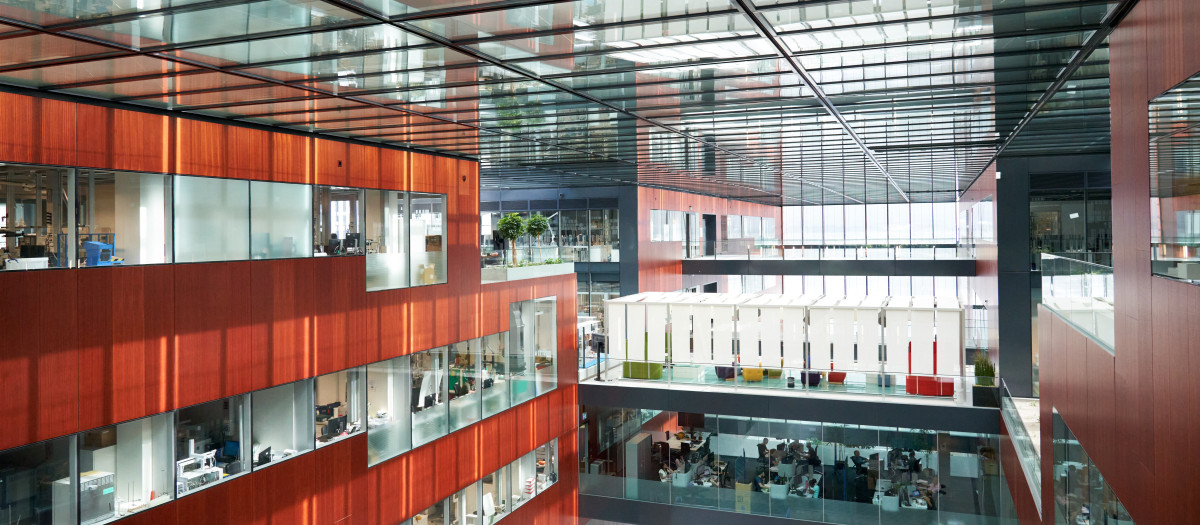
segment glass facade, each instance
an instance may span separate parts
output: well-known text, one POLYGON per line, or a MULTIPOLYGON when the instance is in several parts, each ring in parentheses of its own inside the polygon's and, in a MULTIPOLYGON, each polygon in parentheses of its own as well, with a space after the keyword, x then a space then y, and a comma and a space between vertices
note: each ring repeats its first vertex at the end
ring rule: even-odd
POLYGON ((80 522, 86 524, 106 523, 156 506, 171 500, 175 494, 173 470, 174 463, 173 417, 167 413, 88 431, 78 441, 79 480, 80 522))
POLYGON ((1134 522, 1100 471, 1056 410, 1052 412, 1053 424, 1053 475, 1055 507, 1053 511, 1053 523, 1066 525, 1099 523, 1117 525, 1132 525, 1134 522))
POLYGON ((586 425, 581 431, 581 494, 636 500, 827 523, 1009 523, 1015 521, 1015 513, 999 463, 997 435, 803 421, 587 406, 586 425))
POLYGON ((1196 75, 1151 101, 1149 106, 1150 210, 1152 273, 1200 285, 1200 163, 1197 159, 1200 143, 1193 132, 1200 115, 1196 108, 1200 95, 1196 90, 1200 85, 1200 75, 1196 75))
MULTIPOLYGON (((160 174, 78 169, 76 184, 76 200, 79 204, 75 221, 80 224, 75 259, 80 266, 128 265, 169 263, 173 261, 172 228, 172 177, 160 174)), ((62 239, 65 245, 65 235, 59 234, 62 239)))
POLYGON ((249 393, 180 409, 175 412, 175 457, 174 472, 176 497, 183 496, 250 471, 252 461, 257 462, 252 446, 250 408, 251 402, 249 393))
POLYGON ((513 212, 481 211, 480 247, 482 267, 512 265, 514 258, 513 249, 517 263, 576 262, 619 262, 619 229, 618 209, 593 209, 589 210, 551 210, 514 212, 525 221, 534 213, 539 213, 549 219, 550 227, 536 242, 527 234, 510 241, 501 238, 497 229, 497 224, 501 217, 513 212))
POLYGON ((328 445, 349 436, 365 431, 366 408, 365 389, 367 381, 365 366, 315 377, 313 382, 314 426, 317 447, 328 445))
POLYGON ((252 460, 254 468, 261 467, 311 450, 315 447, 314 433, 315 423, 310 407, 314 406, 313 397, 314 389, 312 380, 304 380, 257 391, 251 393, 252 439, 252 460))

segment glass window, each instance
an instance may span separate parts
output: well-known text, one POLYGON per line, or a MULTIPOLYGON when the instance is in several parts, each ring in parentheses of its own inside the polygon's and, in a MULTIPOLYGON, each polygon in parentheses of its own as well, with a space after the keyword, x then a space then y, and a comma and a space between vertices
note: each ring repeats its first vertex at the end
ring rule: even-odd
POLYGON ((412 396, 410 386, 410 356, 404 356, 367 365, 367 394, 368 464, 374 465, 412 449, 411 421, 409 412, 412 396))
POLYGON ((365 197, 365 189, 325 186, 313 186, 313 251, 315 255, 362 255, 369 246, 365 245, 359 228, 365 223, 363 201, 365 197))
POLYGON ((554 440, 536 449, 537 488, 537 492, 540 493, 558 480, 558 472, 557 439, 554 440))
POLYGON ((508 468, 511 479, 512 487, 517 490, 513 495, 513 509, 517 508, 536 495, 537 491, 536 476, 536 451, 532 451, 509 464, 508 468))
POLYGON ((1200 165, 1197 161, 1197 153, 1200 148, 1192 132, 1196 124, 1198 95, 1196 89, 1200 84, 1199 74, 1152 100, 1149 105, 1150 213, 1151 273, 1198 284, 1200 280, 1200 258, 1196 255, 1200 242, 1200 165))
POLYGON ((535 361, 537 381, 537 395, 541 395, 557 387, 557 368, 556 364, 557 346, 557 308, 556 297, 536 299, 533 303, 535 310, 535 361))
POLYGON ((650 210, 651 234, 651 242, 657 242, 665 240, 665 233, 667 220, 665 211, 659 210, 650 210))
POLYGON ((318 447, 335 442, 345 437, 365 430, 364 420, 367 413, 362 391, 365 387, 365 367, 359 367, 316 377, 313 385, 315 432, 318 447))
POLYGON ((377 190, 366 190, 366 199, 365 241, 366 249, 366 277, 367 291, 374 291, 407 287, 409 285, 408 260, 405 249, 408 245, 407 196, 404 192, 377 190))
POLYGON ((508 353, 508 371, 512 397, 512 404, 516 405, 529 400, 536 396, 536 376, 537 366, 535 361, 537 338, 536 310, 532 300, 510 303, 510 323, 508 353))
POLYGON ((412 439, 414 448, 448 434, 447 413, 446 348, 440 347, 411 355, 412 415, 412 439))
POLYGON ((30 166, 11 165, 0 173, 0 219, 0 229, 4 229, 3 244, 4 270, 41 269, 59 267, 68 267, 74 264, 72 250, 59 251, 58 247, 70 245, 66 228, 70 221, 69 214, 74 211, 67 204, 66 195, 70 182, 70 170, 30 166))
POLYGON ((775 218, 763 218, 763 223, 762 240, 775 240, 778 238, 776 234, 776 222, 775 218))
POLYGON ((561 219, 559 236, 560 242, 559 257, 565 262, 586 262, 590 260, 589 250, 590 246, 588 225, 588 210, 578 210, 576 211, 564 211, 560 212, 561 219))
POLYGON ((257 468, 313 449, 314 420, 309 407, 313 406, 313 398, 314 388, 310 379, 257 391, 252 393, 252 443, 253 465, 257 468))
POLYGON ((273 259, 311 256, 306 242, 312 230, 312 186, 305 184, 294 184, 252 181, 250 185, 251 223, 251 259, 273 259))
POLYGON ((619 262, 619 229, 618 210, 614 209, 590 210, 590 233, 589 262, 619 262))
POLYGON ((174 239, 175 261, 179 263, 193 262, 249 260, 250 203, 249 192, 249 181, 187 176, 177 176, 175 180, 174 219, 174 239))
POLYGON ((818 245, 824 243, 823 230, 823 211, 821 206, 803 206, 802 211, 803 243, 809 245, 818 245))
POLYGON ((480 500, 480 484, 477 482, 469 485, 453 495, 448 499, 449 519, 448 523, 452 524, 481 523, 485 523, 479 520, 480 500))
POLYGON ((249 400, 247 395, 240 395, 180 409, 175 414, 175 465, 176 497, 182 496, 249 471, 250 447, 249 400))
POLYGON ((78 469, 80 473, 80 523, 91 524, 106 523, 150 508, 171 500, 174 493, 172 413, 163 413, 154 416, 85 432, 79 442, 78 469))
POLYGON ((482 395, 479 390, 482 339, 473 339, 469 341, 456 343, 449 346, 449 390, 450 432, 458 430, 482 419, 482 395))
POLYGON ((412 259, 410 265, 412 273, 411 282, 415 285, 425 285, 446 283, 447 277, 446 271, 447 261, 446 240, 445 236, 447 219, 445 195, 413 193, 411 197, 410 215, 411 247, 412 259))
POLYGON ((508 514, 507 505, 516 493, 511 486, 511 481, 508 475, 508 467, 506 466, 480 479, 480 483, 482 493, 480 510, 484 519, 482 523, 494 523, 508 514))
POLYGON ((761 218, 750 216, 742 216, 742 227, 743 237, 756 240, 761 237, 761 218))
MULTIPOLYGON (((68 436, 0 452, 0 485, 3 489, 3 506, 0 518, 7 525, 28 524, 76 524, 76 501, 70 496, 75 493, 77 480, 71 471, 71 452, 77 440, 76 436, 68 436)), ((115 505, 114 478, 110 475, 97 478, 88 477, 87 484, 96 488, 89 490, 86 504, 97 509, 110 509, 115 505)), ((93 516, 104 510, 87 512, 93 516)))
POLYGON ((729 215, 727 218, 726 239, 738 239, 742 237, 742 224, 741 217, 736 215, 729 215))
POLYGON ((423 511, 417 514, 413 518, 414 525, 452 525, 451 521, 447 520, 447 506, 448 500, 442 500, 423 511))
POLYGON ((482 351, 482 367, 481 372, 483 395, 483 417, 489 417, 503 411, 512 405, 510 388, 506 374, 507 366, 507 358, 505 350, 507 339, 507 332, 481 337, 482 351))
POLYGON ((171 207, 172 191, 172 179, 169 175, 91 170, 80 170, 77 185, 76 221, 79 225, 76 259, 80 266, 96 266, 168 263, 172 261, 171 237, 172 225, 171 207))
POLYGON ((686 227, 685 214, 683 211, 669 211, 670 238, 666 240, 677 242, 684 241, 685 227, 686 227))

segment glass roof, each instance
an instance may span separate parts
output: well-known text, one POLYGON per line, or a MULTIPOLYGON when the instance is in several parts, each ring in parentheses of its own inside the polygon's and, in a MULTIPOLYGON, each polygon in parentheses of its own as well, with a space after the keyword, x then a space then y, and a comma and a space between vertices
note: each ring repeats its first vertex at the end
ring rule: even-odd
POLYGON ((777 204, 951 201, 990 163, 1003 144, 1013 154, 1089 153, 1109 150, 1107 36, 1116 7, 1130 0, 573 0, 0 0, 0 83, 475 158, 481 161, 484 188, 644 184, 777 204))

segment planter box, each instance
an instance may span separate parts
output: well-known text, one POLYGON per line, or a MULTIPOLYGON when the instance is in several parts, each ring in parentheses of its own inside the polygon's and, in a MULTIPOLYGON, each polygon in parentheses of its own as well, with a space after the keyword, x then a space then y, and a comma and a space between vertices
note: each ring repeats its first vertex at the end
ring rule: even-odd
POLYGON ((999 388, 994 386, 986 386, 972 385, 972 405, 976 407, 1000 408, 1000 397, 999 388))
POLYGON ((499 282, 528 279, 574 273, 574 262, 565 262, 563 263, 510 268, 506 267, 490 267, 481 269, 481 282, 499 282))

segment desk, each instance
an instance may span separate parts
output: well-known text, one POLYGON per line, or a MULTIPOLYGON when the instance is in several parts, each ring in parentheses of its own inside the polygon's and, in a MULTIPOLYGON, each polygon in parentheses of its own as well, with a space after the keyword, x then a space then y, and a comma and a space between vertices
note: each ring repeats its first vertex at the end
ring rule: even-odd
POLYGON ((34 257, 30 258, 9 259, 5 261, 5 270, 22 270, 45 269, 49 268, 48 264, 50 260, 46 257, 34 257))

